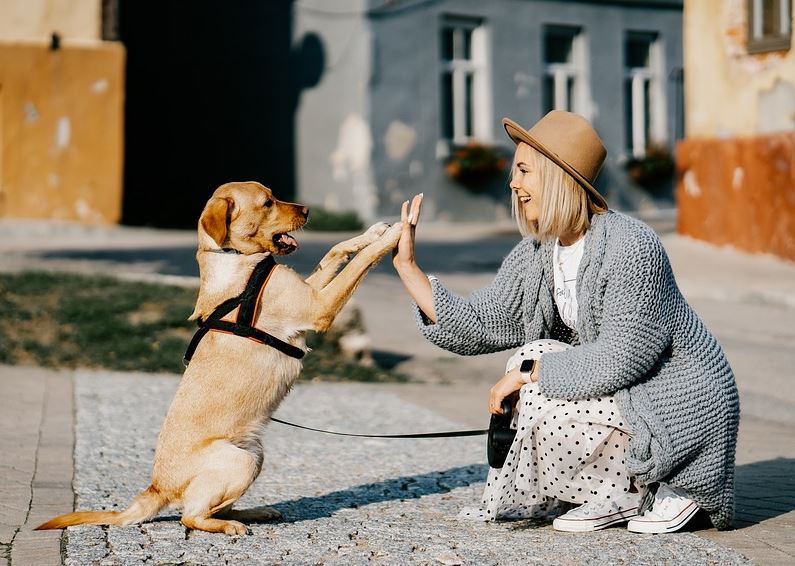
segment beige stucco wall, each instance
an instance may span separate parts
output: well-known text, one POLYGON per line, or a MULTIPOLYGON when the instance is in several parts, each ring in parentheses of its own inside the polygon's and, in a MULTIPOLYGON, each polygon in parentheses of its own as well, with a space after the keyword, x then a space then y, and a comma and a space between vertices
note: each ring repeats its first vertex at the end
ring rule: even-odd
POLYGON ((58 51, 51 51, 47 42, 0 42, 0 217, 69 219, 90 223, 116 223, 121 216, 123 140, 124 47, 118 43, 96 41, 93 45, 70 45, 67 41, 58 51))
POLYGON ((795 50, 749 56, 746 51, 747 25, 747 0, 686 0, 684 7, 685 88, 686 137, 729 137, 790 131, 795 130, 795 50))
POLYGON ((100 40, 101 20, 101 0, 0 0, 0 39, 5 40, 34 39, 42 40, 50 37, 52 32, 57 31, 64 39, 79 40, 100 40))

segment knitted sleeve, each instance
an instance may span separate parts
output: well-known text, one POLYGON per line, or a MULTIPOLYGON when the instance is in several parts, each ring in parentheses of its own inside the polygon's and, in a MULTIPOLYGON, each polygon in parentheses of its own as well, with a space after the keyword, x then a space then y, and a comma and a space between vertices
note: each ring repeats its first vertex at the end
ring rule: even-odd
POLYGON ((494 280, 489 286, 474 292, 467 298, 458 295, 445 288, 438 280, 431 279, 434 306, 437 322, 433 325, 414 304, 415 318, 422 333, 426 338, 441 348, 462 355, 475 355, 498 351, 518 346, 524 343, 524 328, 522 320, 524 292, 524 283, 531 257, 536 252, 532 240, 523 240, 511 252, 503 262, 494 280))
POLYGON ((603 302, 603 312, 597 338, 593 341, 565 351, 545 355, 539 366, 539 385, 544 395, 555 398, 577 399, 602 395, 610 395, 629 386, 650 372, 671 342, 671 333, 665 321, 676 302, 676 288, 667 256, 658 237, 650 229, 627 234, 615 235, 603 302))

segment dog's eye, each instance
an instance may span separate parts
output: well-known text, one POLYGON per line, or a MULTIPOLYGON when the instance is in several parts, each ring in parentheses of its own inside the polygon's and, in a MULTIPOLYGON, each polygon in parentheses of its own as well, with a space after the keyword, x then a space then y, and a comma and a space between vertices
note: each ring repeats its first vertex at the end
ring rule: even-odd
POLYGON ((270 208, 273 204, 273 200, 269 199, 264 202, 264 206, 267 208, 270 208))

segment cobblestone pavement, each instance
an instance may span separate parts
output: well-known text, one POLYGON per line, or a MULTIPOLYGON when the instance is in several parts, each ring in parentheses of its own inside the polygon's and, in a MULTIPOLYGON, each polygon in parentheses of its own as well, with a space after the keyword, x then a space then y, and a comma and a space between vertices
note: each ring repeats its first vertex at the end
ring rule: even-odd
MULTIPOLYGON (((479 499, 487 469, 482 438, 425 440, 350 439, 312 433, 271 424, 265 433, 266 461, 263 474, 240 503, 239 509, 273 504, 285 517, 277 522, 250 525, 251 534, 237 537, 186 531, 175 514, 167 512, 153 522, 131 527, 70 527, 65 548, 67 565, 102 564, 400 564, 745 564, 749 561, 735 552, 689 533, 666 536, 636 535, 619 528, 582 536, 554 532, 550 527, 525 521, 488 524, 457 520, 457 511, 479 499)), ((178 379, 170 376, 118 375, 80 372, 75 378, 77 412, 75 489, 78 509, 120 509, 148 484, 156 436, 178 379)), ((458 426, 391 393, 359 384, 300 384, 278 412, 279 416, 321 427, 363 431, 432 430, 458 426)))
MULTIPOLYGON (((471 524, 454 519, 459 508, 477 501, 485 473, 483 440, 365 441, 323 436, 272 425, 265 434, 268 458, 263 475, 243 501, 243 506, 276 505, 286 516, 282 522, 252 526, 252 535, 233 539, 202 533, 186 533, 173 514, 138 528, 72 527, 62 542, 68 564, 224 564, 394 563, 463 564, 531 563, 704 564, 742 563, 741 553, 761 565, 795 564, 795 351, 795 265, 766 256, 752 256, 667 234, 662 237, 682 291, 725 348, 737 378, 743 412, 737 454, 737 529, 723 533, 708 529, 662 537, 637 536, 620 529, 585 535, 568 535, 530 523, 471 524)), ((484 426, 484 398, 504 363, 505 353, 469 358, 453 356, 422 340, 414 327, 405 293, 385 261, 356 292, 377 355, 423 383, 384 385, 302 384, 287 400, 281 415, 305 423, 344 429, 405 430, 484 426)), ((62 563, 60 532, 31 532, 41 520, 72 509, 72 373, 0 365, 0 564, 43 566, 62 563)), ((147 482, 156 435, 177 380, 174 376, 77 373, 77 448, 75 452, 77 507, 125 506, 147 482)), ((0 223, 0 270, 47 269, 102 273, 195 285, 195 233, 122 228, 94 229, 38 223, 0 223)), ((459 226, 423 227, 420 236, 421 265, 440 275, 449 288, 465 293, 486 284, 515 237, 459 226)), ((301 252, 286 260, 304 272, 340 235, 304 234, 301 252)))

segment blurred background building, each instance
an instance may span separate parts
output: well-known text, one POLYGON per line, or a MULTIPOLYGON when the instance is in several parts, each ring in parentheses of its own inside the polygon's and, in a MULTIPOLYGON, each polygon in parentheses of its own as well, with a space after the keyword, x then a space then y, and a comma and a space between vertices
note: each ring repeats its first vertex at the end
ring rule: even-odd
POLYGON ((422 190, 426 195, 426 216, 432 219, 493 221, 508 218, 507 163, 512 149, 499 123, 505 114, 529 126, 552 108, 573 110, 592 120, 607 143, 610 159, 599 182, 614 206, 626 209, 656 203, 671 207, 670 175, 650 191, 640 191, 625 171, 632 160, 642 165, 650 148, 662 155, 663 168, 671 167, 670 148, 682 132, 681 0, 566 1, 502 0, 276 0, 261 2, 195 0, 189 4, 140 0, 4 0, 0 5, 0 58, 3 216, 44 217, 163 226, 192 226, 212 188, 229 180, 256 179, 272 187, 279 195, 335 211, 354 210, 365 221, 396 214, 401 201, 422 190))
POLYGON ((681 177, 677 192, 679 232, 718 244, 729 244, 746 251, 771 253, 795 261, 795 56, 791 49, 793 1, 787 0, 688 0, 685 10, 685 55, 687 138, 676 150, 681 177))
POLYGON ((529 127, 552 108, 578 112, 593 122, 608 147, 608 162, 598 182, 613 206, 626 209, 652 205, 670 206, 671 146, 682 134, 682 1, 673 0, 587 1, 477 0, 298 0, 292 5, 297 33, 316 33, 324 45, 326 64, 319 85, 303 93, 296 113, 298 193, 303 199, 333 208, 355 208, 363 218, 394 214, 402 201, 419 192, 425 192, 424 214, 435 219, 494 221, 510 216, 506 178, 513 147, 499 121, 506 115, 529 127), (652 190, 640 191, 627 172, 627 165, 643 163, 650 147, 667 172, 652 190))
POLYGON ((497 222, 509 218, 507 183, 512 146, 499 123, 507 115, 528 127, 551 109, 568 109, 591 119, 608 147, 608 160, 598 183, 612 207, 625 210, 670 209, 674 206, 674 147, 680 175, 676 191, 680 232, 713 242, 795 258, 795 58, 790 51, 793 0, 675 0, 307 0, 155 2, 151 0, 1 0, 0 5, 0 216, 192 228, 209 193, 228 180, 260 180, 284 198, 335 211, 354 210, 363 221, 396 215, 401 201, 424 191, 426 219, 497 222))

